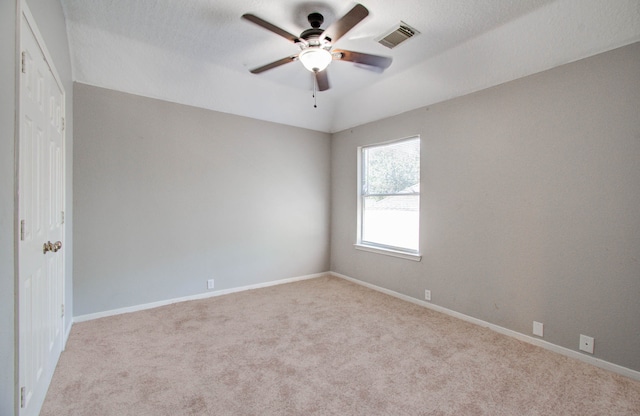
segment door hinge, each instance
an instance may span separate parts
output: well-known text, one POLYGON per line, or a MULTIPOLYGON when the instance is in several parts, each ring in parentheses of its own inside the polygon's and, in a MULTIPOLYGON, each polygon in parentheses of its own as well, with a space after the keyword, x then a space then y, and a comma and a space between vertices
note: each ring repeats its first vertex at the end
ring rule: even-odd
POLYGON ((23 241, 24 241, 25 237, 25 220, 21 220, 20 225, 20 240, 23 241))
POLYGON ((23 408, 25 407, 25 387, 21 387, 20 390, 20 407, 23 408))
POLYGON ((61 130, 64 131, 65 129, 65 119, 63 116, 61 119, 61 130))
POLYGON ((65 313, 65 308, 63 303, 61 306, 61 317, 64 317, 65 313))
POLYGON ((26 51, 22 51, 21 56, 21 72, 26 74, 26 51))
POLYGON ((65 212, 63 211, 61 211, 61 224, 64 224, 65 220, 65 212))

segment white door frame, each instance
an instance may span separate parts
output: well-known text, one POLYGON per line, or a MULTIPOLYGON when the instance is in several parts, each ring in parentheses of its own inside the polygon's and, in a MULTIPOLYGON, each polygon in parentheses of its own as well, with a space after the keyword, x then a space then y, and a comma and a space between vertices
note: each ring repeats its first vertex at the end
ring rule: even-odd
MULTIPOLYGON (((21 110, 21 94, 22 46, 23 16, 44 56, 55 82, 62 93, 61 110, 63 117, 63 123, 66 118, 66 92, 54 64, 54 61, 48 51, 43 37, 38 28, 35 20, 25 0, 16 0, 17 11, 16 32, 16 73, 15 80, 16 90, 15 155, 16 176, 15 211, 15 245, 16 249, 15 300, 16 328, 15 336, 16 374, 16 403, 19 416, 23 414, 20 401, 21 390, 20 381, 21 370, 20 343, 20 286, 20 249, 21 229, 19 188, 20 180, 20 138, 22 133, 21 110)), ((61 154, 62 162, 62 208, 66 213, 66 150, 66 129, 63 124, 62 132, 61 154)), ((61 252, 62 272, 61 286, 62 305, 66 305, 65 293, 66 267, 65 254, 61 252)), ((66 339, 65 313, 63 309, 59 318, 62 332, 60 350, 64 350, 66 339)), ((63 220, 62 229, 62 241, 66 241, 66 227, 63 220)))

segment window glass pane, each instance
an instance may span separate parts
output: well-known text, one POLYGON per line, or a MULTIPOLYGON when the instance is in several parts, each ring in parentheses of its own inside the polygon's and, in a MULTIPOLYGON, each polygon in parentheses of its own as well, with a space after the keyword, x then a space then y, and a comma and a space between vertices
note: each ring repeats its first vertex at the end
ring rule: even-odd
POLYGON ((413 139, 387 145, 363 148, 363 191, 365 195, 375 194, 412 193, 419 192, 420 170, 420 139, 413 139))
POLYGON ((375 196, 363 198, 362 227, 362 242, 366 242, 417 251, 419 247, 419 195, 405 195, 381 197, 375 196))
POLYGON ((385 144, 361 148, 361 174, 360 217, 359 244, 382 248, 389 248, 406 252, 419 253, 420 155, 420 137, 410 139, 385 144))

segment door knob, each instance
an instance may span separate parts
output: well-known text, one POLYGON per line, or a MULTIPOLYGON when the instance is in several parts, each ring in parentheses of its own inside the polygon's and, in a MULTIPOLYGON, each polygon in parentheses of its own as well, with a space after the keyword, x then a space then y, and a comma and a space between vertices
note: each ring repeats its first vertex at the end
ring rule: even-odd
POLYGON ((62 242, 60 241, 54 242, 56 243, 52 243, 49 241, 43 244, 43 253, 45 254, 49 251, 55 252, 59 251, 62 247, 62 242))

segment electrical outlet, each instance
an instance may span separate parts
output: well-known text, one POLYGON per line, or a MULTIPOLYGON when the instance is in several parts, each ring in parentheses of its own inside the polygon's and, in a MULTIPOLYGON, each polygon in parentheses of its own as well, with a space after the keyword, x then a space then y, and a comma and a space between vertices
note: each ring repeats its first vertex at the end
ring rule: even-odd
POLYGON ((543 337, 543 323, 537 322, 538 321, 533 321, 533 334, 540 337, 543 337))
POLYGON ((425 290, 425 300, 430 301, 431 301, 431 291, 429 290, 425 290))
POLYGON ((580 334, 579 349, 582 351, 592 354, 594 353, 594 339, 595 338, 580 334))
POLYGON ((207 282, 207 288, 210 289, 214 289, 214 279, 209 279, 207 282))

